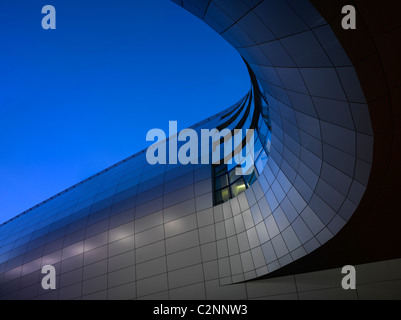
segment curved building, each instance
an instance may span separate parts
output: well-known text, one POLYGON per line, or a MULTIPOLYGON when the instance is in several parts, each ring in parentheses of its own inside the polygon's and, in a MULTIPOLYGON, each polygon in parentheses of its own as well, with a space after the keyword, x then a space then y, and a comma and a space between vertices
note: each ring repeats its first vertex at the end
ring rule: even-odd
POLYGON ((173 0, 209 25, 238 50, 248 67, 251 81, 250 92, 234 106, 191 127, 198 132, 203 129, 255 129, 255 169, 247 176, 236 176, 232 167, 225 165, 149 165, 143 151, 66 190, 0 226, 0 299, 159 299, 348 298, 401 298, 400 246, 401 212, 397 197, 400 193, 401 134, 400 91, 400 23, 393 3, 379 7, 364 1, 352 1, 357 11, 357 30, 343 30, 341 24, 343 7, 348 1, 286 0, 173 0), (355 265, 357 272, 357 290, 344 290, 341 286, 341 266, 355 265), (56 271, 56 290, 44 290, 41 285, 44 265, 53 265, 56 271))

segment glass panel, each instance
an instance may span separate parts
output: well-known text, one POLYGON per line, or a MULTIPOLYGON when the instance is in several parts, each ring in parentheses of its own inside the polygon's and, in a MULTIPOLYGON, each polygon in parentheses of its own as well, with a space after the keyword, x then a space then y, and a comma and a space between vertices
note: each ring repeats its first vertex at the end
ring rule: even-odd
POLYGON ((254 159, 257 159, 260 153, 263 149, 263 147, 259 139, 258 138, 255 142, 254 151, 254 159))
POLYGON ((262 122, 259 128, 260 130, 259 135, 261 138, 261 140, 264 140, 266 138, 268 131, 267 125, 262 121, 262 122))
POLYGON ((225 188, 225 189, 220 190, 216 192, 216 204, 220 204, 225 202, 229 200, 230 198, 230 193, 229 188, 225 188))
POLYGON ((234 197, 238 196, 238 195, 246 190, 246 186, 243 178, 240 179, 232 185, 231 186, 232 196, 234 197))
POLYGON ((258 176, 255 170, 251 175, 244 176, 244 178, 246 182, 248 187, 250 187, 256 180, 258 176))
POLYGON ((216 178, 215 181, 215 187, 216 189, 220 189, 225 187, 228 186, 228 178, 226 174, 223 174, 225 175, 216 178))
POLYGON ((233 169, 233 170, 229 172, 229 178, 230 184, 234 183, 236 181, 243 176, 241 175, 236 175, 236 168, 233 169))
POLYGON ((270 152, 271 146, 271 139, 269 135, 266 140, 265 147, 267 148, 264 148, 268 151, 266 152, 270 152))
POLYGON ((237 166, 236 161, 235 163, 235 159, 232 159, 232 163, 231 164, 227 164, 227 169, 228 173, 230 171, 237 166))
POLYGON ((266 165, 268 157, 267 156, 265 152, 266 151, 262 151, 260 155, 255 164, 255 165, 257 169, 259 174, 261 174, 263 170, 266 165))
POLYGON ((215 176, 218 176, 226 172, 227 170, 227 165, 223 164, 221 165, 219 165, 215 166, 215 176))

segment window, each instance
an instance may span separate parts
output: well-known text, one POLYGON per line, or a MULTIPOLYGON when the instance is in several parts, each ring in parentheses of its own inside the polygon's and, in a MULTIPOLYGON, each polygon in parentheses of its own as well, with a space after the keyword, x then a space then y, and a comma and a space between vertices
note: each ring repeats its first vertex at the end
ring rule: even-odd
MULTIPOLYGON (((261 99, 259 107, 260 111, 260 115, 256 130, 255 131, 255 140, 253 154, 254 165, 251 173, 247 175, 236 175, 236 169, 241 166, 234 164, 225 164, 213 165, 214 191, 214 204, 217 205, 225 202, 239 195, 252 185, 262 173, 267 163, 271 144, 271 130, 270 117, 268 105, 263 94, 261 94, 261 99)), ((245 125, 244 127, 250 127, 245 125)))
POLYGON ((249 175, 237 175, 235 170, 241 166, 233 164, 225 164, 213 165, 214 189, 214 204, 217 205, 225 202, 237 196, 251 186, 257 179, 262 172, 266 165, 268 160, 268 155, 270 148, 270 144, 271 134, 263 120, 262 122, 265 127, 266 135, 256 134, 256 138, 254 146, 254 167, 252 171, 249 175))

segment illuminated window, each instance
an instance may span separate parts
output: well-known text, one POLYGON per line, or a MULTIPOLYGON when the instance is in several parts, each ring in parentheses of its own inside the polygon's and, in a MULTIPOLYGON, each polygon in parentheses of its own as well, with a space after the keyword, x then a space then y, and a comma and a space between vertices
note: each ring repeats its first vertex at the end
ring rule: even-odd
POLYGON ((213 165, 213 176, 214 182, 213 186, 214 192, 214 204, 217 205, 225 202, 239 195, 252 185, 262 173, 267 164, 271 143, 271 126, 268 106, 263 94, 261 94, 260 105, 259 104, 260 115, 255 132, 255 139, 253 152, 254 158, 253 156, 254 167, 252 171, 249 175, 236 175, 236 169, 238 166, 226 164, 213 165))

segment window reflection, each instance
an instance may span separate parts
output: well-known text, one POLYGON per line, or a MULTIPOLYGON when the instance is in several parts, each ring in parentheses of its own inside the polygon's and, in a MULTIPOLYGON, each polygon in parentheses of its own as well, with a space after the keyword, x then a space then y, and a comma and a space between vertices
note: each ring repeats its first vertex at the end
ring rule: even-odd
POLYGON ((236 169, 241 167, 233 163, 227 165, 225 164, 213 165, 214 189, 214 199, 215 205, 223 203, 239 195, 252 185, 262 173, 267 163, 269 155, 271 143, 271 128, 269 111, 267 103, 263 95, 261 95, 260 116, 255 134, 254 153, 254 167, 251 173, 247 175, 236 175, 236 169))

